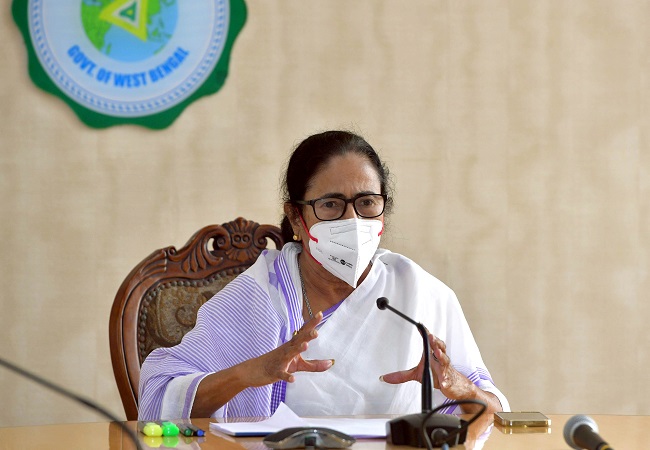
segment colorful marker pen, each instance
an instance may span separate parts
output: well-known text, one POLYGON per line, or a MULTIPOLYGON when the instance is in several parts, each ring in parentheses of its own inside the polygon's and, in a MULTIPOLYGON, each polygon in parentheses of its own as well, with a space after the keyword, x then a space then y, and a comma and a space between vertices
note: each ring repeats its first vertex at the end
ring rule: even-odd
POLYGON ((155 422, 151 422, 139 421, 138 424, 138 430, 146 436, 152 437, 163 436, 163 430, 161 426, 155 422))
POLYGON ((185 422, 181 422, 177 424, 179 428, 180 433, 185 436, 193 436, 194 432, 191 428, 189 428, 185 422))
POLYGON ((187 436, 197 436, 201 437, 205 436, 205 432, 201 429, 192 424, 190 420, 184 420, 178 423, 179 428, 181 429, 181 433, 187 436))
POLYGON ((198 436, 200 437, 205 436, 205 431, 201 429, 190 423, 186 425, 193 431, 194 435, 198 436))
POLYGON ((176 436, 178 435, 180 430, 178 426, 172 422, 168 421, 161 421, 163 422, 156 421, 156 423, 159 423, 162 429, 162 435, 165 436, 176 436))

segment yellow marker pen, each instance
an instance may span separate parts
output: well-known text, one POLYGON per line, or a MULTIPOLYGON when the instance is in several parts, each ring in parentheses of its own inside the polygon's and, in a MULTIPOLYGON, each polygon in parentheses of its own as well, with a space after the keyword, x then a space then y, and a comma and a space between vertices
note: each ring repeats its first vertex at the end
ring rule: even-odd
POLYGON ((151 422, 139 421, 138 424, 138 430, 146 436, 153 437, 163 436, 163 430, 161 426, 155 422, 151 422))

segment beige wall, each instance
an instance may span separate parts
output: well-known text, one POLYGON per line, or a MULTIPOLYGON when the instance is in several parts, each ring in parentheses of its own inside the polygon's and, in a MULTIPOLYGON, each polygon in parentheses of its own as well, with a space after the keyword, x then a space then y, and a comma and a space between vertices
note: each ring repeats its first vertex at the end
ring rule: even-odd
MULTIPOLYGON (((549 413, 601 413, 650 414, 649 354, 650 280, 648 273, 650 249, 650 105, 650 3, 637 0, 434 1, 248 0, 249 18, 234 48, 230 76, 223 90, 190 106, 170 128, 159 132, 127 126, 98 131, 85 127, 62 101, 37 89, 28 79, 24 46, 5 1, 0 16, 0 215, 1 355, 123 415, 108 351, 107 320, 115 291, 129 270, 153 249, 172 244, 181 246, 197 228, 241 215, 267 224, 279 221, 278 177, 291 147, 309 133, 332 127, 352 127, 365 135, 391 165, 397 187, 395 213, 384 245, 414 259, 456 290, 493 377, 517 410, 539 410, 549 413)), ((96 415, 0 369, 0 426, 102 420, 96 415)))

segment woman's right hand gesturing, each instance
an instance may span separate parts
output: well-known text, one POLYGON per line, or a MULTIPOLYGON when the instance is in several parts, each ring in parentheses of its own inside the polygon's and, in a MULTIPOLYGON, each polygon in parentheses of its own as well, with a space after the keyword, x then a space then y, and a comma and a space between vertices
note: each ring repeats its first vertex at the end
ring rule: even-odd
POLYGON ((321 311, 310 320, 304 324, 291 340, 280 346, 272 351, 243 363, 249 365, 250 375, 250 386, 261 386, 283 380, 287 382, 294 382, 293 373, 301 371, 312 372, 322 372, 327 370, 332 366, 334 361, 330 359, 320 360, 303 360, 301 353, 307 350, 309 341, 317 338, 318 334, 316 328, 323 318, 321 311))
POLYGON ((258 387, 274 383, 282 380, 288 382, 294 382, 294 373, 299 371, 320 372, 328 370, 335 361, 330 359, 320 360, 304 360, 300 354, 308 349, 308 342, 318 337, 316 328, 323 318, 322 312, 319 313, 303 325, 290 341, 267 353, 205 377, 200 383, 197 389, 190 417, 209 417, 237 394, 248 387, 258 387))

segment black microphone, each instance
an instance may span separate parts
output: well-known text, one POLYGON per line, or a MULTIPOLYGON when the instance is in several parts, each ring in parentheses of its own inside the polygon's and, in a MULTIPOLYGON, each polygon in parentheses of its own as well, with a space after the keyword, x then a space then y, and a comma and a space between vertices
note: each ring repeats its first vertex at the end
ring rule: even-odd
POLYGON ((467 430, 463 428, 461 419, 455 416, 443 414, 431 414, 432 404, 433 379, 429 362, 430 348, 427 330, 424 325, 415 321, 401 312, 390 306, 387 298, 382 297, 377 299, 377 307, 382 310, 388 309, 409 322, 415 325, 423 338, 423 344, 424 368, 422 378, 422 413, 406 415, 396 419, 390 420, 387 424, 387 440, 394 445, 408 445, 414 447, 426 447, 427 443, 423 437, 423 433, 434 438, 434 445, 439 447, 446 442, 451 446, 465 442, 467 430))
POLYGON ((579 450, 585 449, 590 450, 613 450, 611 446, 598 435, 598 427, 595 421, 591 418, 585 415, 575 415, 568 420, 565 425, 563 434, 566 442, 572 448, 579 450))
POLYGON ((101 406, 90 400, 82 397, 55 384, 25 370, 9 362, 2 358, 0 358, 0 364, 12 371, 64 396, 84 405, 89 408, 96 411, 110 420, 117 423, 133 442, 138 450, 143 450, 135 434, 131 429, 127 428, 121 420, 101 406))
POLYGON ((377 307, 381 310, 387 309, 393 312, 409 322, 415 325, 423 338, 423 342, 424 368, 422 378, 422 412, 425 413, 431 411, 432 407, 432 398, 433 384, 432 379, 433 379, 429 362, 430 352, 430 348, 427 330, 422 324, 415 321, 389 305, 389 300, 384 297, 377 298, 377 307))

